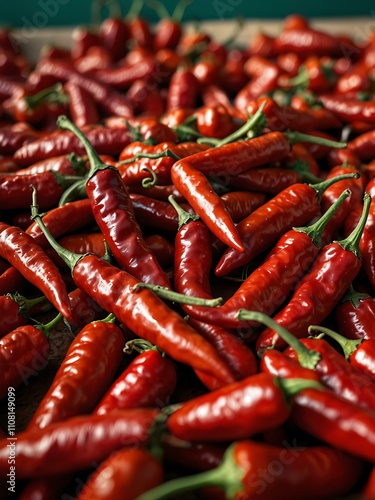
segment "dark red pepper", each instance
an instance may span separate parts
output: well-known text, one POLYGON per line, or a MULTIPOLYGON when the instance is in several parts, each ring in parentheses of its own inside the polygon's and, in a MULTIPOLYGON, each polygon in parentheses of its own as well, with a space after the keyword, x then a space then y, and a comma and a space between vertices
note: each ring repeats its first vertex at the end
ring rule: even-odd
POLYGON ((335 310, 335 316, 337 328, 340 334, 349 339, 368 339, 375 338, 375 333, 373 329, 375 318, 375 299, 367 293, 361 293, 354 290, 352 284, 335 310))
POLYGON ((0 295, 0 337, 2 337, 18 327, 28 324, 28 313, 33 306, 45 300, 44 296, 33 299, 27 299, 19 294, 10 294, 8 295, 0 295))

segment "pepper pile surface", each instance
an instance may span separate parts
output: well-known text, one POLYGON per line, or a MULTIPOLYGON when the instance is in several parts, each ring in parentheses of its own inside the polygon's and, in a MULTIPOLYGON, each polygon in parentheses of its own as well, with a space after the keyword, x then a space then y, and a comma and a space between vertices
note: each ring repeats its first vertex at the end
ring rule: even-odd
POLYGON ((9 31, 0 29, 0 358, 2 413, 16 417, 4 422, 0 440, 1 491, 21 499, 137 499, 186 498, 209 498, 268 499, 375 498, 375 200, 375 36, 371 35, 360 45, 345 34, 338 36, 316 30, 300 15, 286 17, 277 36, 258 34, 243 48, 231 40, 221 44, 198 27, 189 31, 180 23, 185 1, 170 16, 156 0, 152 4, 162 15, 154 27, 141 17, 142 3, 136 2, 126 18, 110 14, 97 29, 78 28, 73 31, 71 50, 51 46, 42 51, 35 65, 25 59, 9 31), (64 337, 67 349, 50 385, 45 388, 24 426, 17 423, 20 390, 38 391, 57 336, 64 337))

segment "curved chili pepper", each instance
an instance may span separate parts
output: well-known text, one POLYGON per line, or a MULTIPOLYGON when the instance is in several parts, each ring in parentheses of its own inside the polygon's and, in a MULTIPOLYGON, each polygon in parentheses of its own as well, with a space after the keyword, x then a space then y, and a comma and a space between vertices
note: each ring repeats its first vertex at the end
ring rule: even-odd
POLYGON ((289 357, 283 352, 273 349, 268 349, 262 352, 259 368, 261 372, 268 373, 276 377, 280 377, 288 379, 293 378, 300 378, 320 382, 320 375, 315 371, 301 365, 297 359, 289 357))
MULTIPOLYGON (((358 248, 360 238, 367 218, 370 201, 369 196, 365 194, 365 207, 359 223, 355 229, 346 239, 326 245, 321 251, 310 270, 299 283, 287 305, 277 313, 274 318, 275 322, 282 326, 295 336, 300 338, 305 336, 309 324, 320 324, 340 301, 346 291, 359 272, 361 267, 360 254, 358 248), (332 285, 334 279, 334 288, 332 285)), ((278 347, 286 345, 272 328, 266 328, 257 339, 257 350, 274 345, 278 347)))
MULTIPOLYGON (((33 141, 21 147, 14 153, 14 157, 20 166, 27 166, 44 159, 74 152, 79 155, 85 154, 85 150, 80 142, 71 132, 67 131, 56 130, 42 138, 33 141)), ((109 128, 101 126, 95 126, 87 131, 87 136, 98 154, 113 155, 119 154, 124 147, 131 141, 131 136, 126 128, 115 127, 109 128)))
POLYGON ((99 123, 99 116, 94 99, 92 97, 86 90, 80 87, 72 81, 65 82, 64 88, 69 98, 69 112, 73 122, 79 127, 83 127, 85 126, 99 123))
MULTIPOLYGON (((186 205, 186 201, 179 192, 173 184, 163 186, 157 185, 152 185, 152 180, 146 187, 137 185, 129 186, 130 197, 131 196, 139 194, 145 202, 144 205, 141 200, 135 201, 135 204, 137 204, 137 208, 133 206, 136 211, 142 211, 143 209, 148 210, 144 207, 147 205, 147 199, 149 199, 151 203, 159 200, 165 203, 171 195, 174 196, 177 201, 186 205), (140 206, 143 205, 143 208, 140 206)), ((149 224, 145 223, 146 224, 141 223, 141 224, 146 226, 149 224)), ((143 215, 139 216, 143 219, 143 215)), ((176 222, 178 217, 175 217, 176 222)), ((162 210, 164 209, 161 207, 159 208, 162 210)), ((160 216, 163 218, 163 215, 160 216)), ((173 220, 173 214, 172 217, 173 220)))
MULTIPOLYGON (((79 253, 83 254, 87 253, 91 253, 99 257, 103 257, 106 252, 105 240, 103 235, 99 231, 94 233, 75 233, 64 236, 58 240, 59 244, 64 248, 74 253, 79 253)), ((50 247, 44 250, 55 263, 59 267, 66 268, 65 264, 50 247)))
MULTIPOLYGON (((44 429, 36 429, 22 432, 17 434, 17 462, 19 479, 33 478, 64 474, 88 468, 94 463, 105 459, 113 452, 127 445, 145 445, 148 441, 150 428, 158 412, 151 409, 130 409, 111 413, 107 415, 87 415, 74 417, 64 421, 55 423, 44 429), (43 449, 39 448, 42 441, 44 445, 43 449), (29 460, 32 455, 34 460, 29 460)), ((7 462, 8 456, 7 440, 1 440, 0 445, 0 469, 3 473, 10 466, 7 462)))
MULTIPOLYGON (((106 310, 113 313, 116 317, 138 336, 147 340, 158 347, 174 359, 190 365, 195 368, 211 374, 226 383, 233 381, 233 377, 226 365, 218 356, 212 346, 187 325, 180 315, 171 309, 151 291, 145 289, 134 292, 134 288, 139 282, 136 278, 92 255, 83 256, 76 254, 72 254, 61 248, 57 244, 49 235, 45 233, 53 247, 73 271, 73 278, 77 285, 106 310)), ((45 232, 40 216, 36 215, 38 222, 45 232)))
POLYGON ((282 446, 275 446, 254 441, 243 441, 234 442, 226 451, 222 461, 217 468, 192 476, 178 478, 162 484, 154 489, 140 495, 139 500, 154 500, 180 496, 183 492, 217 485, 220 489, 215 498, 221 498, 220 493, 224 490, 224 498, 257 498, 266 500, 300 499, 301 495, 305 498, 332 497, 350 491, 357 483, 363 472, 363 462, 359 459, 336 449, 322 445, 293 447, 287 443, 282 446), (283 474, 273 473, 274 469, 269 466, 274 463, 281 464, 283 474))
POLYGON ((304 29, 299 28, 284 30, 275 38, 273 47, 277 54, 288 52, 293 52, 299 54, 313 54, 323 56, 339 56, 341 47, 339 39, 327 33, 310 28, 304 29))
POLYGON ((92 322, 101 318, 105 315, 105 311, 93 300, 86 294, 78 288, 77 288, 68 293, 69 298, 72 310, 73 315, 75 322, 70 325, 73 331, 79 331, 84 328, 87 324, 92 322))
POLYGON ((90 162, 90 169, 86 183, 86 193, 91 202, 94 217, 118 264, 137 278, 148 283, 157 284, 161 286, 170 287, 169 280, 153 254, 144 241, 140 227, 135 218, 128 192, 117 169, 103 163, 84 134, 78 129, 65 117, 59 117, 58 126, 74 132, 84 145, 90 162))
POLYGON ((115 325, 108 320, 96 321, 85 326, 74 339, 67 352, 47 392, 39 404, 28 426, 28 430, 35 428, 43 429, 56 422, 63 421, 75 416, 91 412, 107 389, 123 357, 123 349, 124 339, 121 329, 115 325))
POLYGON ((271 199, 240 222, 236 227, 246 248, 245 252, 240 253, 233 249, 226 250, 216 267, 215 272, 218 276, 224 275, 241 266, 246 264, 277 241, 283 234, 294 226, 300 226, 307 223, 320 213, 320 198, 325 189, 329 187, 325 182, 334 182, 334 178, 317 184, 308 185, 301 183, 294 184, 277 194, 271 199), (264 224, 265 219, 268 223, 264 224))
POLYGON ((47 363, 50 352, 50 347, 48 339, 49 331, 61 320, 61 316, 59 315, 46 325, 27 325, 21 326, 10 332, 0 339, 0 363, 2 371, 2 375, 0 385, 0 399, 4 398, 8 391, 9 387, 17 388, 23 383, 27 383, 28 379, 43 369, 47 363))
POLYGON ((4 223, 0 223, 0 254, 22 273, 21 274, 42 291, 45 296, 68 321, 72 319, 70 306, 66 288, 61 276, 56 267, 41 248, 30 236, 18 228, 10 226, 4 223))
POLYGON ((190 69, 181 67, 175 71, 170 79, 169 84, 167 98, 167 111, 183 108, 195 108, 197 101, 199 90, 199 83, 194 74, 190 69))
MULTIPOLYGON (((134 193, 130 193, 130 197, 136 218, 139 223, 142 227, 146 227, 154 229, 160 229, 175 234, 178 228, 178 217, 176 211, 169 202, 145 196, 141 194, 134 193)), ((185 204, 184 208, 188 208, 185 204)))
POLYGON ((132 448, 119 451, 113 454, 101 464, 89 478, 78 495, 77 500, 112 500, 117 497, 121 497, 126 491, 127 500, 134 500, 147 491, 157 486, 162 483, 164 474, 162 464, 149 451, 142 449, 130 449, 132 448))
POLYGON ((2 337, 18 327, 26 325, 28 321, 27 315, 31 308, 35 305, 45 300, 44 297, 40 297, 33 299, 27 299, 19 294, 0 295, 0 309, 1 313, 0 328, 0 337, 2 337))
POLYGON ((349 141, 347 146, 350 151, 358 158, 363 161, 367 161, 373 159, 375 152, 374 143, 375 133, 374 129, 364 133, 360 135, 349 141))
POLYGON ((119 410, 131 408, 150 407, 162 407, 167 404, 176 387, 177 377, 174 365, 171 360, 166 357, 158 349, 148 342, 138 339, 126 343, 124 351, 129 353, 133 350, 140 351, 136 357, 126 368, 113 383, 101 399, 94 412, 100 415, 119 410))
POLYGON ((11 126, 4 126, 0 128, 0 154, 5 155, 13 155, 18 149, 27 144, 36 140, 41 134, 30 127, 26 127, 22 130, 16 129, 11 126))
POLYGON ((145 241, 152 251, 157 259, 159 263, 163 268, 170 267, 173 265, 175 248, 173 244, 166 238, 158 234, 151 234, 145 237, 145 241))
POLYGON ((13 293, 22 292, 28 289, 29 282, 15 267, 11 266, 0 274, 0 295, 5 295, 9 293, 13 293))
MULTIPOLYGON (((271 251, 263 261, 245 280, 236 291, 223 305, 208 311, 197 307, 189 307, 189 314, 193 317, 229 328, 237 328, 238 333, 245 339, 250 340, 251 335, 257 331, 255 322, 245 324, 238 321, 237 314, 240 309, 251 308, 263 313, 272 314, 284 303, 290 294, 290 290, 298 283, 309 269, 322 248, 322 235, 328 221, 342 201, 348 196, 348 192, 344 192, 336 203, 315 223, 307 227, 293 228, 282 235, 271 251)), ((176 266, 175 273, 178 277, 178 267, 176 266)))
POLYGON ((40 195, 40 205, 42 209, 50 208, 56 206, 64 190, 79 178, 75 176, 65 176, 55 171, 47 171, 41 173, 18 175, 5 175, 0 177, 0 207, 4 209, 27 208, 31 202, 31 197, 30 184, 35 185, 40 195))
POLYGON ((368 339, 375 338, 373 328, 375 317, 375 299, 368 294, 355 291, 352 284, 335 310, 335 317, 338 331, 346 338, 351 339, 368 339))
POLYGON ((283 380, 272 376, 266 373, 258 373, 214 391, 194 398, 184 403, 173 413, 167 418, 167 427, 172 434, 181 439, 194 442, 222 442, 239 439, 246 439, 253 435, 279 425, 288 419, 291 411, 290 406, 287 401, 295 392, 304 391, 304 387, 315 387, 317 382, 309 380, 283 380))
POLYGON ((108 68, 101 70, 96 70, 94 74, 99 81, 111 87, 121 89, 125 89, 127 88, 138 79, 146 79, 150 80, 152 78, 156 79, 157 82, 160 78, 159 74, 161 71, 157 64, 157 60, 153 57, 145 57, 140 61, 139 61, 114 68, 108 68))
POLYGON ((234 222, 238 222, 243 219, 255 210, 264 204, 266 200, 266 195, 262 193, 251 192, 249 191, 232 191, 222 195, 221 199, 234 222))

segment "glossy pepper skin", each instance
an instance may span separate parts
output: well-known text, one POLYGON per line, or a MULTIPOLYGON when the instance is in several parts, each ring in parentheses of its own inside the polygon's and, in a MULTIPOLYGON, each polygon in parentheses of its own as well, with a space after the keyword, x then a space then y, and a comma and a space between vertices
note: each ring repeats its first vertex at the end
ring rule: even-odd
POLYGON ((245 439, 257 433, 274 427, 286 421, 290 414, 290 408, 285 398, 285 394, 277 378, 265 373, 258 373, 222 388, 192 399, 182 404, 167 420, 168 429, 173 435, 181 439, 194 442, 198 441, 221 442, 239 439, 245 439))
POLYGON ((124 339, 121 329, 114 324, 101 321, 97 321, 87 325, 73 340, 47 392, 38 406, 28 426, 29 430, 35 428, 44 429, 53 423, 66 420, 76 415, 80 415, 91 412, 112 381, 114 375, 123 357, 122 351, 124 339))
POLYGON ((2 374, 0 386, 0 399, 4 398, 8 392, 9 387, 17 388, 24 382, 26 383, 30 376, 35 375, 44 368, 47 363, 50 352, 50 346, 47 338, 40 329, 30 325, 19 326, 19 327, 5 335, 0 341, 0 365, 2 374))
POLYGON ((116 260, 120 266, 142 281, 167 287, 171 287, 168 278, 144 240, 140 227, 135 218, 130 199, 127 189, 117 169, 106 165, 100 159, 84 134, 80 131, 65 117, 59 117, 58 126, 71 130, 82 140, 90 160, 90 171, 85 186, 86 192, 91 204, 95 219, 116 260))
MULTIPOLYGON (((361 269, 361 260, 358 245, 368 213, 370 197, 365 195, 367 209, 363 211, 360 223, 347 239, 327 245, 321 251, 310 270, 299 283, 288 303, 274 317, 275 322, 282 326, 298 338, 305 337, 309 324, 320 324, 329 314, 340 301, 348 288, 361 269)), ((257 350, 275 345, 279 348, 286 345, 274 330, 268 327, 260 335, 257 341, 257 350)))
POLYGON ((157 486, 162 483, 164 475, 162 464, 151 453, 146 450, 141 448, 135 449, 130 448, 117 451, 104 461, 89 478, 78 496, 78 500, 120 500, 124 498, 124 491, 128 500, 134 500, 143 493, 157 486))
POLYGON ((10 296, 4 295, 0 295, 0 314, 1 318, 0 323, 0 338, 13 330, 18 327, 26 325, 28 321, 27 317, 21 312, 20 305, 10 296))
POLYGON ((132 408, 148 407, 152 408, 165 406, 168 402, 175 389, 177 381, 176 371, 172 361, 163 355, 158 349, 151 347, 137 355, 135 359, 128 365, 120 376, 115 380, 110 388, 106 392, 95 409, 95 413, 101 415, 117 410, 132 408))
MULTIPOLYGON (((18 475, 20 479, 44 477, 78 471, 91 466, 93 462, 99 462, 106 458, 113 452, 129 443, 140 446, 148 442, 150 427, 158 412, 151 409, 134 409, 115 412, 107 415, 88 415, 74 417, 62 422, 55 423, 44 429, 35 429, 17 434, 18 475), (39 447, 41 442, 45 443, 43 448, 39 447)), ((0 443, 0 470, 4 473, 8 465, 7 461, 8 441, 3 439, 0 443)))
POLYGON ((36 286, 68 321, 72 320, 71 309, 65 284, 58 270, 39 245, 35 243, 31 236, 17 228, 1 222, 0 227, 0 255, 7 260, 28 280, 36 286))

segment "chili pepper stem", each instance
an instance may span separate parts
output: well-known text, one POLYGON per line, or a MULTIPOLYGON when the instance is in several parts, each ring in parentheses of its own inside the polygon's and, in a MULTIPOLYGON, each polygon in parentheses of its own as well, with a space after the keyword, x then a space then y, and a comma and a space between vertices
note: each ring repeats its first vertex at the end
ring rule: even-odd
POLYGON ((244 488, 242 481, 244 473, 236 464, 234 460, 233 451, 235 444, 232 444, 225 453, 222 463, 217 468, 194 475, 180 478, 169 481, 141 495, 137 500, 160 500, 188 491, 199 489, 208 486, 218 486, 224 489, 227 498, 234 498, 236 494, 240 493, 244 488))
POLYGON ((197 214, 186 212, 188 211, 183 210, 181 206, 177 203, 173 195, 169 195, 168 200, 170 202, 177 212, 178 216, 178 229, 180 229, 183 225, 188 223, 190 221, 194 221, 199 220, 199 216, 197 214))
POLYGON ((265 126, 264 122, 266 119, 263 113, 263 110, 266 104, 265 100, 259 107, 257 111, 249 119, 244 125, 231 134, 216 143, 216 148, 227 144, 233 142, 240 140, 245 136, 252 130, 256 136, 256 131, 254 130, 260 127, 265 126))
POLYGON ((338 343, 342 349, 345 357, 347 360, 352 355, 363 341, 365 339, 349 339, 328 328, 318 325, 310 325, 308 328, 308 333, 310 334, 313 332, 318 332, 322 334, 327 335, 338 343))
POLYGON ((35 325, 35 328, 39 329, 48 340, 49 336, 49 335, 52 329, 59 323, 60 323, 63 318, 63 317, 60 313, 48 323, 47 324, 43 324, 35 325))
POLYGON ((339 175, 329 179, 327 179, 323 181, 316 184, 308 184, 316 191, 319 198, 320 199, 324 191, 329 187, 339 181, 352 178, 357 180, 360 176, 359 172, 354 172, 356 173, 349 174, 345 174, 339 175))
POLYGON ((38 213, 37 196, 35 186, 31 185, 32 193, 31 218, 32 220, 36 221, 48 241, 54 250, 56 250, 60 257, 61 257, 71 270, 73 270, 78 261, 82 259, 86 254, 78 254, 71 252, 67 250, 57 243, 57 242, 52 236, 43 222, 41 215, 38 213))
POLYGON ((125 346, 123 350, 124 353, 129 354, 133 352, 134 351, 138 351, 136 352, 141 353, 150 350, 155 350, 159 352, 160 354, 164 355, 164 354, 159 348, 148 341, 144 339, 138 338, 140 339, 129 340, 131 341, 126 342, 125 346))
POLYGON ((62 85, 59 83, 51 87, 44 89, 37 93, 33 95, 27 96, 24 98, 28 106, 32 109, 36 107, 45 101, 52 102, 58 101, 61 99, 63 100, 60 102, 66 102, 67 96, 62 89, 62 85))
POLYGON ((152 285, 154 284, 140 282, 133 286, 133 291, 137 291, 138 288, 146 288, 152 291, 161 298, 179 303, 201 306, 206 307, 215 307, 219 306, 224 302, 222 297, 211 299, 205 299, 197 297, 187 296, 158 285, 152 285))
POLYGON ((348 289, 343 298, 342 297, 342 302, 349 301, 353 306, 353 307, 357 309, 361 300, 367 299, 372 297, 367 293, 363 293, 355 291, 352 284, 351 284, 348 289))
POLYGON ((353 252, 359 259, 360 257, 359 243, 368 217, 371 202, 371 198, 369 194, 365 193, 364 198, 364 204, 362 214, 360 219, 355 229, 350 233, 348 237, 338 242, 343 249, 349 251, 353 252))
POLYGON ((291 144, 299 142, 307 142, 314 143, 333 148, 342 149, 347 147, 347 143, 332 140, 321 137, 311 135, 302 133, 297 131, 291 131, 289 130, 284 132, 291 144))
POLYGON ((8 296, 15 302, 19 305, 19 314, 27 314, 30 309, 36 305, 44 301, 46 301, 46 298, 43 294, 43 296, 32 299, 28 299, 23 296, 17 292, 13 294, 9 293, 6 295, 8 296))
POLYGON ((308 235, 316 246, 321 248, 322 244, 322 234, 327 224, 334 214, 339 207, 343 202, 351 193, 349 189, 347 189, 341 193, 341 194, 334 204, 332 204, 329 208, 318 221, 311 225, 307 227, 292 228, 296 231, 302 232, 308 235))
POLYGON ((153 153, 139 152, 135 155, 129 159, 118 162, 119 165, 127 164, 132 163, 137 160, 141 158, 160 159, 158 158, 166 157, 170 157, 176 160, 176 161, 181 159, 180 157, 176 155, 173 151, 168 148, 163 151, 159 153, 153 153))
POLYGON ((267 315, 263 313, 255 311, 251 311, 244 309, 240 309, 235 317, 242 321, 256 321, 276 331, 279 336, 291 347, 294 349, 298 357, 299 362, 304 368, 314 369, 320 360, 321 358, 320 354, 307 348, 301 341, 267 315))
POLYGON ((143 169, 141 170, 146 171, 152 176, 149 178, 143 178, 141 183, 143 188, 148 189, 155 186, 158 182, 158 178, 156 173, 152 170, 146 167, 141 168, 143 169))

